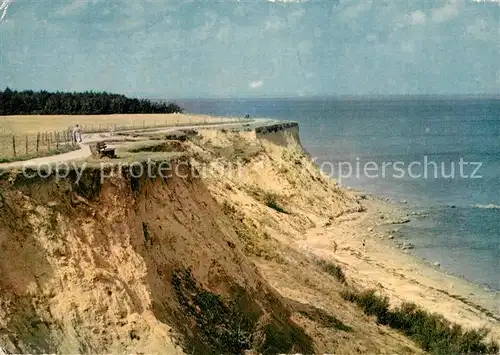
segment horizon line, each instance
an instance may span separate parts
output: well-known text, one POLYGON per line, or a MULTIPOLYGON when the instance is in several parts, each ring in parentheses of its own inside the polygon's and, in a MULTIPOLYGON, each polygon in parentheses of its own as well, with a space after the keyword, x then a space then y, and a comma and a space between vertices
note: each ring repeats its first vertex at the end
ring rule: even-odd
POLYGON ((473 98, 490 99, 500 99, 500 93, 495 94, 483 93, 478 94, 386 94, 364 95, 322 95, 300 96, 213 96, 185 97, 173 97, 167 98, 168 96, 163 97, 156 95, 137 94, 137 96, 146 97, 152 100, 168 100, 172 101, 177 100, 183 100, 187 101, 202 100, 255 100, 299 100, 322 99, 339 99, 344 100, 348 99, 353 100, 380 99, 400 99, 427 98, 431 99, 435 98, 456 99, 469 99, 473 98))

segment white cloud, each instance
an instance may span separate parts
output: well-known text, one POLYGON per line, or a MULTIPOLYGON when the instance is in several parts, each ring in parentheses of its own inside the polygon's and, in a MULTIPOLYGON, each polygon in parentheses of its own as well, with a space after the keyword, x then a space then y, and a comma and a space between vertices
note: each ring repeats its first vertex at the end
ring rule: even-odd
POLYGON ((281 4, 288 3, 300 3, 307 2, 307 0, 267 0, 268 2, 275 3, 283 3, 281 4))
POLYGON ((438 8, 434 8, 432 11, 432 19, 434 22, 438 22, 438 23, 447 21, 454 18, 458 16, 460 4, 460 0, 449 0, 447 4, 443 6, 438 8))
POLYGON ((263 81, 261 80, 255 80, 257 81, 253 81, 249 83, 249 87, 252 89, 257 89, 263 86, 263 81))
POLYGON ((427 21, 427 17, 425 13, 419 10, 417 10, 407 15, 407 19, 410 24, 415 25, 422 25, 426 23, 427 21))
POLYGON ((348 20, 353 19, 358 17, 365 12, 371 10, 373 4, 372 0, 365 0, 360 3, 356 5, 346 7, 340 14, 341 19, 346 19, 348 20))
POLYGON ((8 11, 9 5, 15 0, 3 0, 1 4, 0 5, 0 9, 2 13, 0 19, 0 24, 4 20, 7 14, 7 9, 8 11))

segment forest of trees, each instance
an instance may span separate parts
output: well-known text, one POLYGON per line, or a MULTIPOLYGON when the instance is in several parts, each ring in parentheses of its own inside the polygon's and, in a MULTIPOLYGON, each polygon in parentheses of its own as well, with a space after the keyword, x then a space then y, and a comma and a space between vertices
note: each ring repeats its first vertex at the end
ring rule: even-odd
POLYGON ((6 88, 6 91, 0 91, 0 115, 53 115, 57 114, 62 115, 91 115, 108 114, 157 113, 181 113, 183 109, 174 103, 153 102, 145 99, 133 99, 122 95, 103 92, 87 92, 79 93, 75 92, 71 93, 59 92, 53 93, 45 91, 34 92, 30 90, 26 91, 16 91, 6 88))

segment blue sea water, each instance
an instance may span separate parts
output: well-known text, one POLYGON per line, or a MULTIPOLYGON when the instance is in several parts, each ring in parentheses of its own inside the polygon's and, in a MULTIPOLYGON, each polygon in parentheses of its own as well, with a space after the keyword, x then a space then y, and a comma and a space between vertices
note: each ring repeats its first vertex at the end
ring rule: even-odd
POLYGON ((216 100, 186 100, 180 102, 188 112, 218 115, 264 117, 299 121, 303 147, 315 158, 324 171, 346 185, 395 200, 407 200, 410 207, 430 212, 427 218, 412 221, 400 229, 416 247, 414 253, 430 261, 439 261, 444 269, 493 289, 500 290, 500 99, 420 97, 386 99, 260 99, 216 100), (349 164, 353 173, 348 177, 349 164), (396 161, 400 170, 393 168, 396 161), (479 208, 487 205, 491 208, 479 208))

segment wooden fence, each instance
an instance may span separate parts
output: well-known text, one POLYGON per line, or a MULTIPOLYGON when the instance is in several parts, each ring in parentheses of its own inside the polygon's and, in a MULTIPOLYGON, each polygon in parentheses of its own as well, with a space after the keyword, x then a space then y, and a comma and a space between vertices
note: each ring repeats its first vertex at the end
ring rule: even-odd
POLYGON ((198 126, 228 123, 236 123, 251 122, 251 120, 238 118, 222 118, 204 117, 202 120, 198 119, 192 120, 191 118, 188 120, 184 119, 182 120, 178 119, 160 120, 153 120, 133 121, 128 124, 97 124, 81 125, 82 132, 83 134, 94 133, 104 133, 112 131, 117 132, 123 131, 142 130, 165 128, 180 126, 198 126))
POLYGON ((67 150, 71 150, 71 147, 75 145, 72 141, 71 136, 71 130, 69 129, 63 131, 45 132, 41 132, 34 134, 28 134, 24 135, 20 134, 4 134, 0 135, 0 158, 15 158, 30 155, 36 156, 37 155, 45 152, 67 150))
MULTIPOLYGON (((39 132, 35 134, 18 134, 0 133, 0 160, 5 160, 24 157, 30 155, 36 156, 45 154, 52 151, 59 151, 70 150, 77 145, 72 138, 72 127, 62 131, 44 132, 39 132)), ((249 122, 249 119, 229 118, 214 119, 216 118, 204 118, 203 120, 189 121, 172 120, 158 121, 145 120, 141 122, 133 122, 124 125, 110 124, 102 124, 80 125, 82 135, 97 133, 105 133, 125 131, 144 130, 149 130, 189 125, 196 126, 225 123, 234 123, 249 122)))

